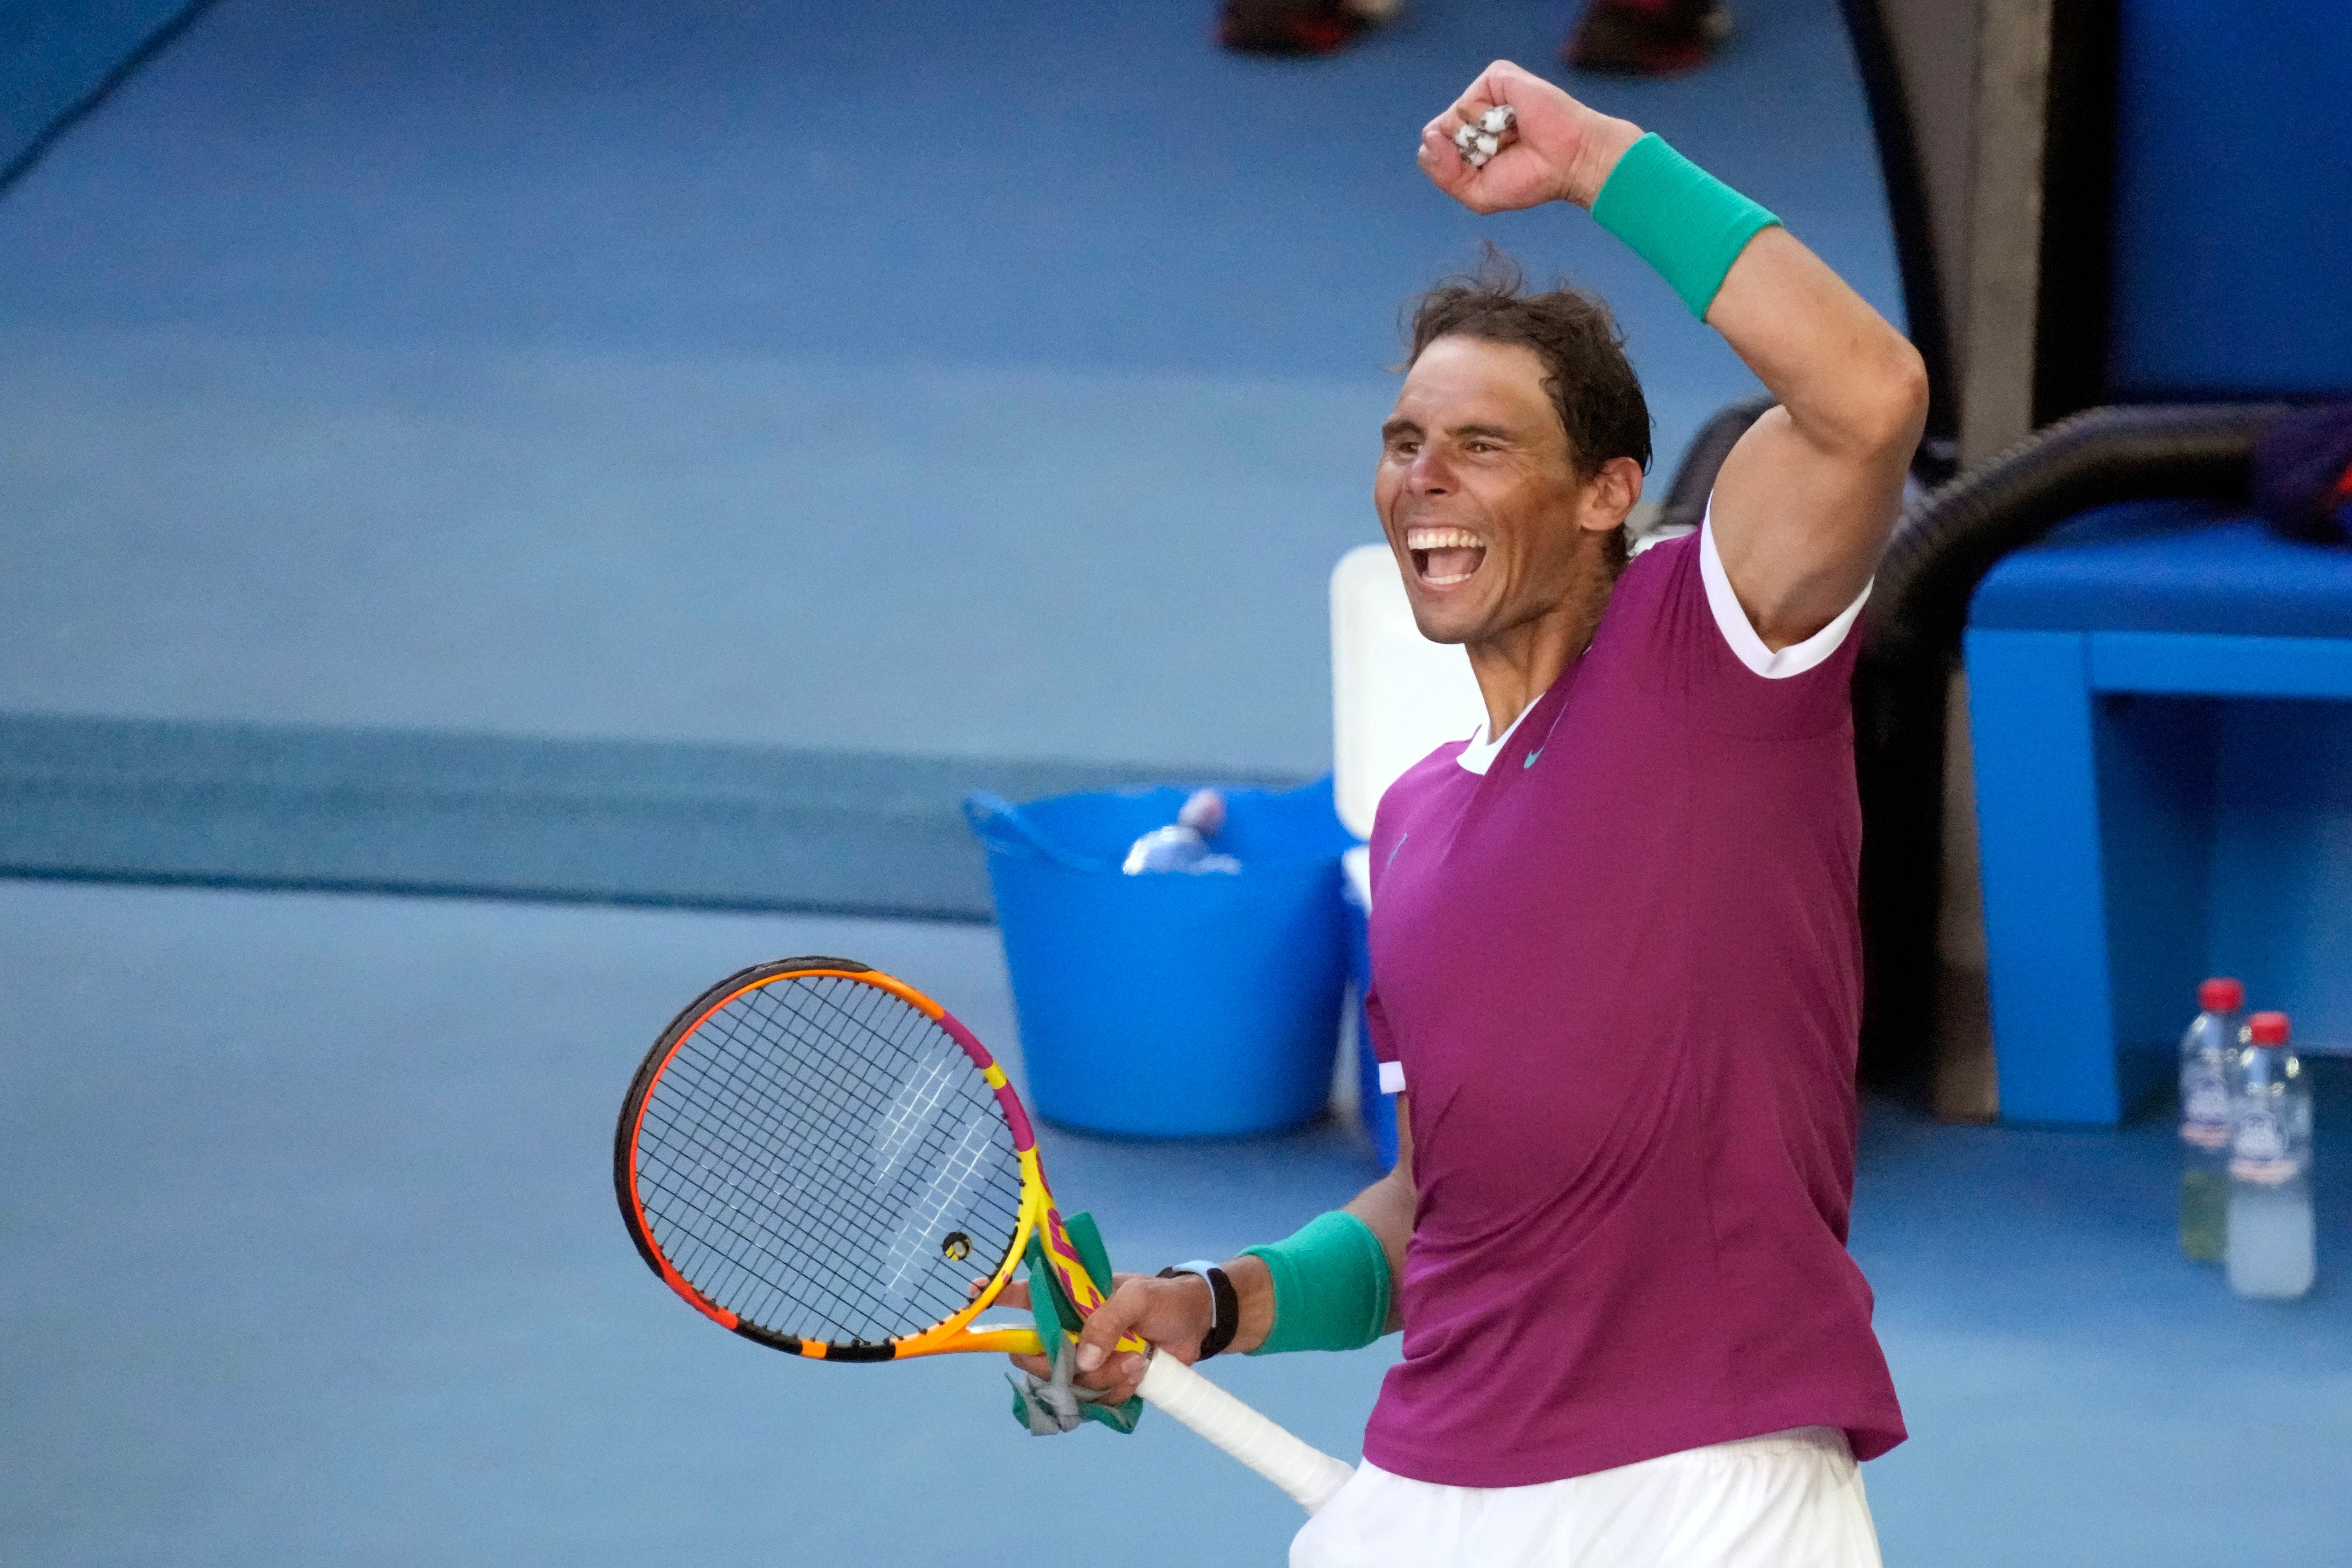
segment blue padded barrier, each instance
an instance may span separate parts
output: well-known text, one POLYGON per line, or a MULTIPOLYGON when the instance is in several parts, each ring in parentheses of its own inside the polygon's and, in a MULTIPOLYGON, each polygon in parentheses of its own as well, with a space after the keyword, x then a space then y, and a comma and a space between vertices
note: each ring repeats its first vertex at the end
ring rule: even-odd
POLYGON ((2010 554, 1981 581, 1965 639, 2002 1114, 2020 1121, 2116 1122, 2163 1079, 2197 979, 2209 973, 2240 973, 2254 1004, 2296 1013, 2303 1038, 2322 1049, 2352 1047, 2352 550, 2291 544, 2244 521, 2215 522, 2210 507, 2168 504, 2104 509, 2054 531, 2045 543, 2010 554))
POLYGON ((2088 669, 2092 689, 2105 692, 2277 699, 2336 698, 2352 690, 2352 641, 2305 637, 2261 637, 2099 631, 2088 637, 2088 669))
POLYGON ((1868 987, 1861 1060, 1865 1075, 1883 1084, 1919 1083, 1930 1069, 1943 977, 1939 959, 1947 694, 1976 590, 2003 558, 2092 510, 2134 502, 2195 498, 2242 504, 2247 493, 2251 455, 2259 435, 2286 406, 2233 404, 2095 409, 2067 418, 1925 496, 1908 509, 1884 558, 1862 625, 1864 637, 1854 683, 1858 777, 1867 823, 1862 870, 1868 987))
POLYGON ((2241 510, 2204 502, 2160 501, 2103 508, 2061 526, 2034 547, 2008 555, 1983 578, 1969 606, 1970 628, 2134 631, 2308 638, 2352 637, 2352 551, 2284 540, 2241 510))

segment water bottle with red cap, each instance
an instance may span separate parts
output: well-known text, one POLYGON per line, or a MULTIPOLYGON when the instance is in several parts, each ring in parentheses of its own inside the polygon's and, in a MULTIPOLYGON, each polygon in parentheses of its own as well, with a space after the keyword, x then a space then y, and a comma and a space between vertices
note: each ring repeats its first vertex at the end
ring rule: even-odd
POLYGON ((2198 991, 2200 1012, 2182 1037, 2179 1059, 2180 1137, 2182 1148, 2179 1237, 2183 1255, 2196 1261, 2217 1263, 2223 1261, 2229 1195, 2228 1164, 2231 1117, 2229 1079, 2232 1060, 2241 1046, 2243 986, 2236 978, 2216 977, 2204 980, 2198 991))
POLYGON ((2230 1198, 2225 1259, 2231 1289, 2242 1298, 2279 1300, 2297 1298, 2308 1291, 2315 1275, 2315 1226, 2309 1178, 2313 1121, 2310 1082, 2291 1046, 2289 1019, 2283 1012, 2261 1012, 2248 1021, 2245 1043, 2236 1055, 2231 1079, 2230 1198))

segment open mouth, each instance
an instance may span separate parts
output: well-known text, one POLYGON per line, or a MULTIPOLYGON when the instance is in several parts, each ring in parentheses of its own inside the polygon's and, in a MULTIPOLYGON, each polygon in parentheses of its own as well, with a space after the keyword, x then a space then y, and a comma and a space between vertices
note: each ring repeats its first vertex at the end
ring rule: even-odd
POLYGON ((1443 526, 1415 526, 1406 530, 1405 542, 1418 576, 1428 586, 1445 587, 1468 580, 1483 563, 1486 552, 1484 542, 1465 529, 1443 526))

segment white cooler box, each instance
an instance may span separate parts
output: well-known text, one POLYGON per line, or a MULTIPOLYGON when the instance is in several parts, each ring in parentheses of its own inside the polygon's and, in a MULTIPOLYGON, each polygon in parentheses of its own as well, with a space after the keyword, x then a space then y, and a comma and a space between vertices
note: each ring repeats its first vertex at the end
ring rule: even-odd
MULTIPOLYGON (((1393 556, 1385 544, 1360 546, 1342 557, 1331 575, 1335 806, 1343 824, 1360 839, 1369 838, 1380 797, 1395 779, 1438 745, 1467 738, 1484 716, 1483 701, 1461 647, 1433 643, 1419 635, 1393 556)), ((1360 1003, 1370 978, 1367 925, 1370 905, 1368 850, 1360 845, 1344 857, 1353 981, 1358 997, 1355 1035, 1357 1105, 1386 1167, 1394 1164, 1397 1149, 1394 1099, 1380 1092, 1377 1068, 1360 1003)))

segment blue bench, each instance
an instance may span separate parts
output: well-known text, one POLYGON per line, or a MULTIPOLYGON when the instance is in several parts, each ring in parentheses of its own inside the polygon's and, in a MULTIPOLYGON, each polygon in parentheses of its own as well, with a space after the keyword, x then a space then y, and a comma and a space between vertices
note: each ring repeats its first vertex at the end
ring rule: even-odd
POLYGON ((2240 974, 2254 1005, 2295 1013, 2299 1036, 2322 1046, 2352 1046, 2352 550, 2291 543, 2250 519, 2202 503, 2153 502, 2091 511, 1995 564, 1972 596, 1965 638, 1993 1018, 2003 1117, 2020 1121, 2116 1123, 2166 1079, 2197 980, 2212 972, 2240 974))

